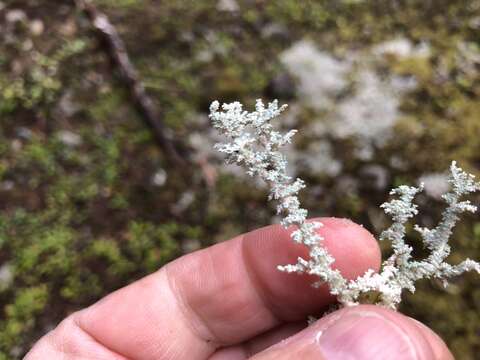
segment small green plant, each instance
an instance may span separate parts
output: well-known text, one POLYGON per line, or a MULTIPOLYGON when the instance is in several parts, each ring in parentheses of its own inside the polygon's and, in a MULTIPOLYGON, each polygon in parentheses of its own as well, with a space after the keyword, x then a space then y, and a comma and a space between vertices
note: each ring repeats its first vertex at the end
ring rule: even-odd
POLYGON ((34 50, 32 51, 31 58, 32 63, 27 73, 20 77, 9 78, 0 76, 0 114, 11 113, 19 106, 28 109, 32 109, 41 105, 52 104, 61 89, 62 84, 59 78, 59 67, 62 62, 72 56, 80 53, 85 49, 86 45, 85 41, 81 40, 75 40, 65 44, 52 55, 48 56, 34 50))

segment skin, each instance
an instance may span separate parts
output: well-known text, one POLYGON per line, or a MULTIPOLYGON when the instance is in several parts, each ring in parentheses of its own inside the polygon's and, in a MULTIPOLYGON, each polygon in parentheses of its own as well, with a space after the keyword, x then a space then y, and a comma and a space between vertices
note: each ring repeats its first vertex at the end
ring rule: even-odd
MULTIPOLYGON (((117 360, 186 359, 237 360, 250 358, 255 360, 280 359, 454 359, 441 339, 424 325, 399 313, 372 305, 363 305, 339 310, 324 317, 307 328, 305 320, 308 315, 321 314, 334 300, 325 286, 315 290, 310 285, 314 279, 310 276, 280 273, 275 267, 280 264, 294 263, 298 256, 306 256, 306 249, 290 240, 289 231, 275 225, 257 230, 182 257, 168 264, 156 272, 113 293, 91 306, 69 316, 34 346, 24 359, 90 359, 117 360)), ((380 265, 380 252, 376 241, 369 232, 348 220, 325 218, 320 220, 326 225, 318 231, 325 238, 324 243, 336 260, 335 265, 347 279, 362 275, 369 268, 378 269, 380 265)))

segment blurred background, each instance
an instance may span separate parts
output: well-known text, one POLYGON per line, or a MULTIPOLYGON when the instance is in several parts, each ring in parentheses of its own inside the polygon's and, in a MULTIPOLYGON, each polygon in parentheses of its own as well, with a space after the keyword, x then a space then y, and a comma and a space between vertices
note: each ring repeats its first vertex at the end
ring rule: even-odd
MULTIPOLYGON (((253 0, 97 0, 85 9, 85 1, 35 0, 0 0, 0 359, 19 359, 37 339, 70 313, 155 270, 174 257, 277 221, 273 204, 267 204, 265 187, 246 177, 240 169, 225 166, 211 147, 218 139, 208 123, 207 112, 211 100, 241 101, 252 109, 256 98, 275 99, 291 105, 277 126, 301 130, 288 150, 292 173, 305 179, 308 185, 301 198, 312 216, 323 215, 351 218, 377 235, 390 223, 379 208, 393 186, 425 182, 426 191, 418 198, 421 213, 416 220, 421 225, 434 226, 443 208, 440 196, 448 187, 445 172, 453 159, 470 172, 480 174, 480 0, 339 0, 335 1, 253 0), (100 25, 111 25, 116 32, 107 36, 100 25), (130 61, 117 56, 124 45, 130 61)), ((459 359, 477 359, 480 348, 480 276, 467 273, 446 289, 436 282, 421 282, 415 296, 406 294, 401 310, 430 326, 442 336, 459 359)), ((468 257, 480 259, 480 222, 478 214, 465 217, 454 233, 452 264, 468 257)), ((410 243, 419 245, 418 236, 410 230, 410 243)), ((416 257, 425 255, 421 246, 416 246, 416 257)))

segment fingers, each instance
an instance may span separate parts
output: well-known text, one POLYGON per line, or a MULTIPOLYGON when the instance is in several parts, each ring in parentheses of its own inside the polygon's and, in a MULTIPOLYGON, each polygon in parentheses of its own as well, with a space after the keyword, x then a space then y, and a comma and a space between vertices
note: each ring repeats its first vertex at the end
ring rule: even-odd
POLYGON ((244 343, 217 350, 213 356, 208 359, 211 360, 243 360, 248 358, 295 334, 306 328, 307 324, 306 320, 293 323, 283 324, 278 327, 247 341, 244 343))
POLYGON ((413 318, 409 318, 419 329, 420 331, 427 340, 431 346, 434 354, 434 359, 438 359, 442 360, 444 359, 449 360, 453 360, 453 357, 450 352, 447 346, 439 336, 426 326, 420 322, 413 318))
MULTIPOLYGON (((284 322, 304 319, 306 315, 315 313, 333 300, 326 287, 314 289, 310 286, 312 279, 307 276, 281 273, 275 269, 280 264, 295 263, 298 256, 308 256, 307 251, 303 246, 291 243, 289 232, 278 226, 270 226, 180 258, 159 271, 112 294, 91 307, 74 315, 75 321, 82 331, 113 352, 131 359, 205 359, 212 355, 217 348, 243 342, 284 322)), ((363 228, 349 221, 337 219, 321 219, 325 226, 319 230, 325 241, 325 245, 336 259, 335 266, 347 277, 351 278, 362 274, 369 268, 378 269, 380 262, 380 253, 375 239, 363 228)))
MULTIPOLYGON (((314 314, 334 301, 334 297, 330 295, 328 287, 324 286, 319 289, 314 289, 310 284, 319 279, 311 276, 281 273, 276 269, 277 265, 282 264, 296 263, 298 256, 308 257, 306 248, 302 245, 293 244, 288 233, 280 225, 261 229, 245 235, 244 248, 244 261, 252 279, 267 306, 273 314, 282 321, 290 321, 303 320, 306 316, 314 314)), ((334 218, 325 218, 321 219, 324 226, 319 231, 324 238, 323 244, 336 260, 332 267, 339 269, 344 277, 351 279, 363 274, 370 268, 376 270, 380 267, 381 255, 377 242, 371 234, 363 228, 349 220, 334 218)))
POLYGON ((100 344, 94 339, 80 328, 73 317, 69 317, 63 321, 52 331, 41 339, 29 353, 25 356, 24 360, 50 360, 87 359, 120 360, 127 360, 127 358, 113 352, 100 344))
POLYGON ((360 360, 381 360, 385 359, 394 360, 450 360, 454 359, 441 339, 428 328, 412 319, 401 314, 387 309, 371 305, 360 305, 360 306, 342 309, 321 319, 307 329, 251 358, 253 360, 311 359, 360 360))

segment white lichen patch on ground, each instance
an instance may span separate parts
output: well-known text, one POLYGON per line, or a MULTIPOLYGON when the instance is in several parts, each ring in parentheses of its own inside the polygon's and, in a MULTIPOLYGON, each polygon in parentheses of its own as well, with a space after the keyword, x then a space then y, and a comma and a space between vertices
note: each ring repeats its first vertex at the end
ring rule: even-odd
POLYGON ((377 73, 375 65, 385 60, 386 56, 394 56, 398 58, 421 57, 429 57, 429 47, 425 44, 415 46, 407 39, 398 38, 361 51, 348 51, 341 58, 317 47, 311 40, 300 40, 280 55, 280 60, 287 70, 297 81, 299 101, 308 107, 321 114, 321 118, 312 125, 316 133, 338 139, 354 139, 358 143, 354 156, 365 161, 374 157, 374 148, 381 148, 391 139, 394 126, 402 115, 400 111, 401 96, 417 86, 415 78, 395 75, 381 76, 377 73), (350 93, 348 97, 342 96, 346 93, 350 93))

